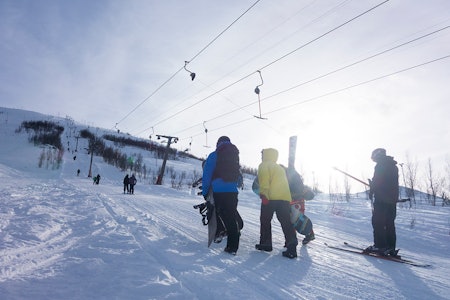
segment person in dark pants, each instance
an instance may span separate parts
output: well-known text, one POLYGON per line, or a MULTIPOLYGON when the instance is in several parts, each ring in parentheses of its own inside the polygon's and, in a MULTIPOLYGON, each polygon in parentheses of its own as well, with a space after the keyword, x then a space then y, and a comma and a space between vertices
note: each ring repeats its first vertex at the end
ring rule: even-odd
POLYGON ((137 182, 136 178, 134 174, 131 174, 133 175, 129 178, 130 194, 134 194, 134 186, 135 186, 137 182))
POLYGON ((396 243, 396 232, 395 228, 396 206, 399 194, 398 171, 397 162, 390 156, 386 156, 386 150, 382 148, 377 148, 372 153, 371 158, 376 164, 373 178, 370 182, 370 188, 369 197, 373 202, 372 226, 373 226, 374 245, 370 246, 365 249, 366 252, 373 252, 385 255, 397 256, 396 243))
POLYGON ((291 195, 288 180, 284 168, 277 163, 278 153, 276 149, 271 148, 262 150, 262 161, 258 168, 259 195, 261 200, 260 225, 260 243, 255 245, 255 249, 269 252, 272 251, 272 242, 271 221, 275 212, 281 225, 285 238, 286 251, 282 252, 282 255, 289 258, 293 258, 297 257, 296 248, 298 244, 295 229, 290 220, 290 209, 291 195))
POLYGON ((202 179, 202 194, 206 201, 210 189, 212 189, 215 206, 218 213, 225 225, 227 233, 227 245, 223 251, 235 255, 239 247, 240 231, 238 221, 238 214, 237 210, 238 200, 238 184, 240 172, 239 157, 239 151, 236 146, 231 143, 230 139, 226 136, 223 136, 218 139, 216 146, 216 150, 209 154, 205 162, 202 179))
POLYGON ((126 193, 130 193, 129 184, 129 176, 127 173, 123 180, 124 190, 124 194, 126 193))

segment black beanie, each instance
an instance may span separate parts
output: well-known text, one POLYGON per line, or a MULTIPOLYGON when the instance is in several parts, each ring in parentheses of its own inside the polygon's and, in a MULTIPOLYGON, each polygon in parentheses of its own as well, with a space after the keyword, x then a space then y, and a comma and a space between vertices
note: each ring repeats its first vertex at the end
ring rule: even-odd
POLYGON ((218 140, 216 145, 217 147, 220 143, 225 142, 230 142, 230 138, 226 136, 221 136, 218 140))

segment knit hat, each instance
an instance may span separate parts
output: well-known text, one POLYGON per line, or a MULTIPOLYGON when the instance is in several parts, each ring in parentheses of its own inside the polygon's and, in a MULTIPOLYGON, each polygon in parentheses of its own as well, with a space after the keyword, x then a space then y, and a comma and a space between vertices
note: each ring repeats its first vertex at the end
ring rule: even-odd
POLYGON ((221 143, 226 142, 230 142, 230 138, 226 136, 221 136, 218 140, 216 146, 216 147, 221 143))
POLYGON ((371 155, 371 159, 374 161, 375 161, 379 158, 385 156, 386 156, 386 150, 382 148, 378 148, 374 150, 373 151, 371 155))

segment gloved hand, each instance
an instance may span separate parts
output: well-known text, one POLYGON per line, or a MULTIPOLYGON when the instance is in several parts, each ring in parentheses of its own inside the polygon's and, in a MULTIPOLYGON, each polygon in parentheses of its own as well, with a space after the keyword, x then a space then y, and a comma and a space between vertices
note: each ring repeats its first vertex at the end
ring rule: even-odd
POLYGON ((260 195, 260 199, 262 200, 262 204, 265 205, 269 204, 269 201, 265 195, 261 194, 260 195))

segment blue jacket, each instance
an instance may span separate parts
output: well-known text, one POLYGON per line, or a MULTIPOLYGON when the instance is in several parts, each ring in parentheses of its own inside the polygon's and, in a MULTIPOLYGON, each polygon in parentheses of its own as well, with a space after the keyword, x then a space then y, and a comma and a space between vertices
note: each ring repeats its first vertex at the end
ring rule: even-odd
MULTIPOLYGON (((210 153, 205 162, 203 170, 202 185, 202 192, 203 196, 207 196, 210 189, 212 186, 212 191, 216 193, 227 192, 238 192, 238 182, 226 182, 221 178, 217 178, 213 179, 213 176, 216 165, 217 159, 217 154, 215 150, 214 152, 210 153)), ((216 146, 218 147, 224 143, 231 143, 229 142, 222 142, 216 146)))

